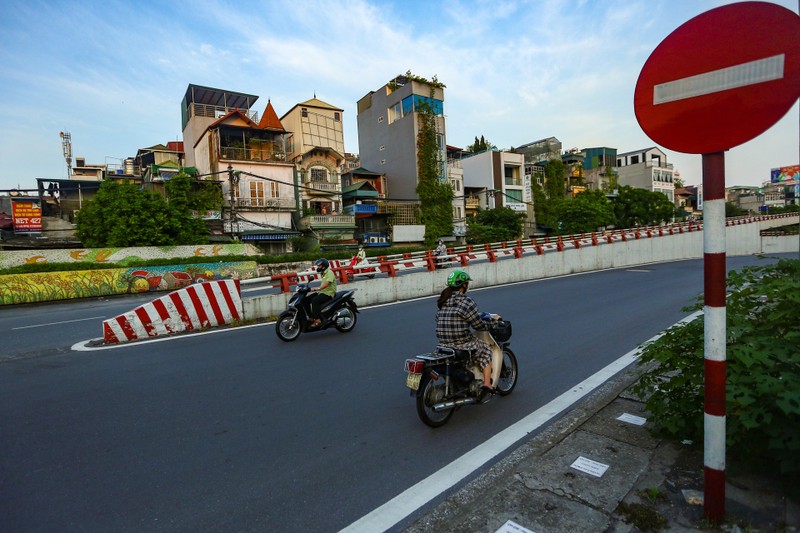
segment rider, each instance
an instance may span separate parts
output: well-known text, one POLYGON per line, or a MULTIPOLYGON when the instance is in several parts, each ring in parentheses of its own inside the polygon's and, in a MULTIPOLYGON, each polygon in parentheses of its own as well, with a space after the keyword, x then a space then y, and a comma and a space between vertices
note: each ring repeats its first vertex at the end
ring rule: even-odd
MULTIPOLYGON (((470 327, 476 330, 485 330, 486 326, 475 302, 466 295, 471 278, 464 270, 456 270, 448 276, 447 286, 442 292, 437 302, 438 307, 436 332, 439 343, 456 348, 470 351, 470 362, 479 368, 483 375, 483 383, 481 395, 482 400, 494 392, 491 379, 491 370, 492 351, 489 344, 475 337, 471 332, 470 327)), ((500 319, 499 315, 487 315, 493 319, 500 319)))
POLYGON ((312 288, 311 291, 317 293, 312 295, 310 302, 310 315, 314 318, 310 326, 317 327, 321 324, 321 308, 335 297, 337 288, 336 278, 331 268, 328 260, 324 258, 320 258, 314 262, 316 270, 321 276, 321 285, 317 288, 312 288))
POLYGON ((364 249, 363 244, 359 244, 357 255, 355 256, 358 264, 362 263, 366 258, 366 253, 364 249))
POLYGON ((437 258, 437 263, 440 264, 444 262, 444 257, 447 253, 447 249, 442 239, 438 239, 437 247, 434 250, 434 254, 437 258))

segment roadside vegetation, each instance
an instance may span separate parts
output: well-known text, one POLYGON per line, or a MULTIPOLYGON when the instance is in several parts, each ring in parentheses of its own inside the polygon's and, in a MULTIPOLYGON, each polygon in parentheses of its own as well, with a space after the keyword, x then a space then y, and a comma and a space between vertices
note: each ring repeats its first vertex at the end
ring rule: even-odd
MULTIPOLYGON (((727 319, 727 451, 730 465, 752 468, 765 468, 779 472, 797 497, 799 492, 793 480, 800 471, 800 374, 800 322, 797 318, 800 307, 800 260, 785 259, 771 265, 751 267, 730 274, 728 278, 727 319)), ((701 317, 689 323, 672 327, 661 337, 645 347, 639 363, 649 369, 635 387, 635 392, 646 399, 646 406, 660 434, 703 446, 704 381, 704 321, 701 317)), ((703 309, 701 301, 686 311, 703 309)))

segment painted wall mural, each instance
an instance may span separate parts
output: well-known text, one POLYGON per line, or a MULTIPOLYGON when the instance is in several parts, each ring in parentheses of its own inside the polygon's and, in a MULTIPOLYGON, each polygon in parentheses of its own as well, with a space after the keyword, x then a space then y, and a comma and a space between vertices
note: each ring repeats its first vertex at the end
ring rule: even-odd
POLYGON ((257 276, 257 263, 249 261, 244 262, 209 263, 152 267, 121 268, 80 271, 24 274, 0 275, 0 305, 29 303, 141 292, 174 290, 191 284, 210 280, 229 279, 250 279, 257 276))
POLYGON ((0 269, 5 269, 26 264, 37 263, 59 263, 82 262, 126 264, 135 261, 153 259, 183 257, 222 257, 226 255, 260 255, 259 250, 250 244, 236 243, 234 244, 217 244, 186 246, 143 247, 116 248, 80 249, 24 250, 0 250, 0 269))

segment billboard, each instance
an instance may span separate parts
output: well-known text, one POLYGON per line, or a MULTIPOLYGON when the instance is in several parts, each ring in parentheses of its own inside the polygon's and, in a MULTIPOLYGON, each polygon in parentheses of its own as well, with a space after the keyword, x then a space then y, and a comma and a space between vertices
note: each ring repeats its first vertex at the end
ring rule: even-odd
POLYGON ((12 213, 14 232, 17 234, 41 234, 42 230, 42 213, 40 199, 22 198, 12 198, 12 213))
POLYGON ((771 183, 776 183, 789 185, 792 184, 800 183, 800 165, 794 165, 792 166, 780 167, 771 169, 771 183))

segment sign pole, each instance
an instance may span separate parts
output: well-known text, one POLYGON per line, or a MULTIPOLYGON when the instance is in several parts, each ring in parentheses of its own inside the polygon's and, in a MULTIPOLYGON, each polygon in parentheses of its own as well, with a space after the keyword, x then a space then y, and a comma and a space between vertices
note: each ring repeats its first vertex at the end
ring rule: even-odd
POLYGON ((721 522, 725 516, 726 405, 726 279, 725 186, 724 152, 702 154, 702 177, 704 201, 703 229, 704 233, 704 372, 705 387, 704 410, 704 508, 706 518, 715 522, 721 522))

